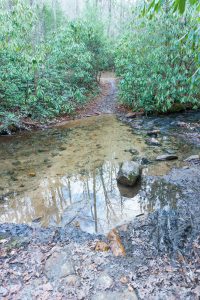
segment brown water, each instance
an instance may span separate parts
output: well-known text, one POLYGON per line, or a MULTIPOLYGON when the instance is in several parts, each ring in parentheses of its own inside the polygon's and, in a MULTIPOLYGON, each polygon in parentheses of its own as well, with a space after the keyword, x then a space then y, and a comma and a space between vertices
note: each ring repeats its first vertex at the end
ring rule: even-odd
MULTIPOLYGON (((55 225, 63 226, 73 223, 89 232, 105 232, 117 225, 122 224, 132 219, 139 214, 150 211, 159 205, 168 205, 174 207, 178 191, 174 191, 173 199, 164 204, 151 202, 145 195, 153 191, 154 187, 147 182, 143 186, 139 185, 133 189, 128 189, 118 186, 116 182, 116 176, 121 162, 141 156, 145 156, 153 160, 158 155, 163 153, 162 148, 145 145, 144 137, 134 134, 128 126, 121 123, 112 115, 106 115, 82 120, 72 121, 62 127, 40 132, 22 134, 15 137, 0 137, 0 222, 26 223, 30 224, 38 217, 42 226, 55 225), (130 153, 130 149, 138 150, 137 156, 130 153)), ((143 169, 143 175, 165 175, 172 167, 181 166, 181 153, 179 161, 153 163, 143 169)), ((165 142, 167 147, 178 147, 172 139, 165 142)), ((160 192, 164 189, 161 183, 160 192)))

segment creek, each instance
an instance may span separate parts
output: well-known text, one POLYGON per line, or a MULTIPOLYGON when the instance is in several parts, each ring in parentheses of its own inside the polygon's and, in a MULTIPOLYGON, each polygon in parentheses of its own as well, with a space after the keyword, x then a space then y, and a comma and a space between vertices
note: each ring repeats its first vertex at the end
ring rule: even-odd
POLYGON ((162 147, 152 146, 145 143, 145 135, 137 132, 129 126, 118 120, 115 115, 107 114, 69 122, 63 126, 38 132, 26 133, 10 136, 0 137, 0 223, 34 224, 38 223, 43 226, 66 226, 71 223, 90 233, 107 233, 111 228, 129 221, 139 215, 151 212, 161 207, 169 207, 175 209, 180 192, 178 188, 161 180, 153 182, 155 177, 167 174, 172 168, 184 166, 183 159, 196 151, 190 146, 171 136, 160 136, 162 147), (118 185, 116 181, 117 173, 122 162, 128 160, 144 161, 142 180, 133 188, 128 188, 118 185), (157 156, 163 154, 167 149, 177 154, 178 160, 159 162, 155 160, 157 156))

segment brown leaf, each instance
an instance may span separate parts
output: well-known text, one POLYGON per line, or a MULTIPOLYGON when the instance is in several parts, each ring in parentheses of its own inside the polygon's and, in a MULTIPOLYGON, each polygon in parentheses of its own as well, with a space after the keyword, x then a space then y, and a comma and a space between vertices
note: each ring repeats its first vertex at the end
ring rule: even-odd
POLYGON ((121 239, 119 235, 116 230, 117 229, 114 229, 110 231, 108 235, 108 239, 110 240, 110 245, 111 251, 112 251, 114 256, 125 256, 126 254, 125 249, 121 241, 121 239))
POLYGON ((98 241, 96 244, 95 249, 95 251, 108 251, 110 248, 108 244, 102 241, 98 241))
POLYGON ((127 284, 128 282, 128 278, 126 276, 122 276, 120 279, 120 282, 123 284, 127 284))

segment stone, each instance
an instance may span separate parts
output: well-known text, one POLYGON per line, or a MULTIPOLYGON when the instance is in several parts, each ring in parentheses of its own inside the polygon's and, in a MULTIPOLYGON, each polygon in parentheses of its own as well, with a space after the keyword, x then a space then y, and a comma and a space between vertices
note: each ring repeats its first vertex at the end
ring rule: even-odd
POLYGON ((132 119, 130 118, 136 118, 138 116, 143 116, 144 114, 144 112, 131 112, 127 113, 125 117, 128 118, 132 119))
POLYGON ((126 254, 125 248, 124 247, 121 241, 121 239, 116 229, 111 230, 108 234, 108 236, 107 236, 110 242, 110 248, 114 256, 125 256, 126 254))
POLYGON ((143 165, 149 164, 151 162, 147 159, 149 158, 143 157, 140 158, 140 163, 143 165))
POLYGON ((198 155, 193 155, 191 156, 190 156, 183 161, 187 162, 194 161, 196 160, 200 160, 200 156, 198 155))
POLYGON ((139 163, 131 161, 127 161, 123 163, 118 173, 117 178, 117 182, 123 185, 130 186, 134 186, 136 182, 140 176, 140 167, 139 163))
POLYGON ((136 117, 136 113, 134 112, 131 112, 127 113, 125 117, 128 118, 135 118, 136 117))
POLYGON ((67 276, 64 280, 66 281, 64 281, 66 285, 71 286, 79 286, 80 284, 80 278, 76 275, 71 275, 67 276))
POLYGON ((130 292, 127 290, 128 291, 118 292, 117 291, 101 292, 97 293, 92 296, 91 300, 117 300, 115 299, 122 300, 136 300, 138 299, 135 292, 134 291, 130 292))
POLYGON ((166 152, 169 154, 175 154, 176 152, 176 150, 170 149, 165 149, 165 153, 166 152))
POLYGON ((36 173, 34 172, 30 172, 29 175, 31 177, 35 177, 36 175, 36 173))
POLYGON ((156 136, 156 138, 159 133, 160 135, 160 130, 156 129, 158 130, 152 130, 147 132, 147 135, 152 136, 156 136))
POLYGON ((6 288, 2 287, 0 287, 0 295, 3 295, 1 296, 6 297, 8 294, 8 290, 6 288))
POLYGON ((44 267, 45 273, 50 280, 54 280, 58 279, 71 275, 75 274, 75 271, 72 263, 69 257, 70 255, 64 252, 54 252, 47 260, 44 267))
POLYGON ((148 138, 147 140, 146 138, 146 143, 153 146, 161 146, 160 142, 156 139, 154 138, 148 138))
POLYGON ((105 272, 101 274, 98 278, 96 282, 96 284, 97 288, 105 290, 110 288, 112 287, 114 283, 112 278, 105 272))
POLYGON ((157 161, 161 161, 172 160, 178 159, 178 156, 174 154, 163 154, 165 155, 161 155, 157 157, 156 158, 157 161))

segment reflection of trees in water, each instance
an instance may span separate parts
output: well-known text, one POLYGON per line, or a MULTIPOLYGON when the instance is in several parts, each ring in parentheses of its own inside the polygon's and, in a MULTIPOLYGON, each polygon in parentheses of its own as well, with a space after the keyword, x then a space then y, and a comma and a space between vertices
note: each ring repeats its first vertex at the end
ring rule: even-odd
POLYGON ((118 169, 117 165, 111 162, 107 162, 98 169, 89 172, 89 174, 83 175, 79 175, 68 177, 49 179, 46 187, 47 191, 44 196, 44 201, 48 219, 53 218, 56 223, 60 222, 64 210, 66 210, 80 201, 80 203, 84 204, 82 211, 77 217, 80 217, 83 222, 92 222, 96 232, 99 230, 98 225, 104 226, 106 222, 108 227, 114 218, 115 220, 119 213, 123 215, 123 198, 120 194, 116 182, 116 177, 118 169))
POLYGON ((59 177, 51 177, 43 179, 38 188, 23 197, 16 198, 16 203, 22 202, 20 209, 13 209, 9 207, 9 215, 4 216, 10 220, 13 218, 19 223, 24 222, 29 222, 35 218, 42 217, 42 222, 44 225, 53 224, 60 224, 65 225, 70 223, 70 222, 75 216, 84 228, 89 228, 93 231, 99 232, 121 222, 125 218, 126 214, 131 214, 131 208, 126 204, 127 197, 121 196, 116 180, 116 176, 118 171, 118 166, 113 160, 105 163, 100 167, 83 174, 59 177))
POLYGON ((166 182, 165 180, 161 179, 159 179, 147 178, 142 188, 142 190, 140 194, 140 201, 141 209, 144 211, 151 212, 156 210, 157 209, 161 209, 167 206, 168 207, 175 209, 176 207, 176 203, 179 193, 178 187, 174 185, 166 182))

